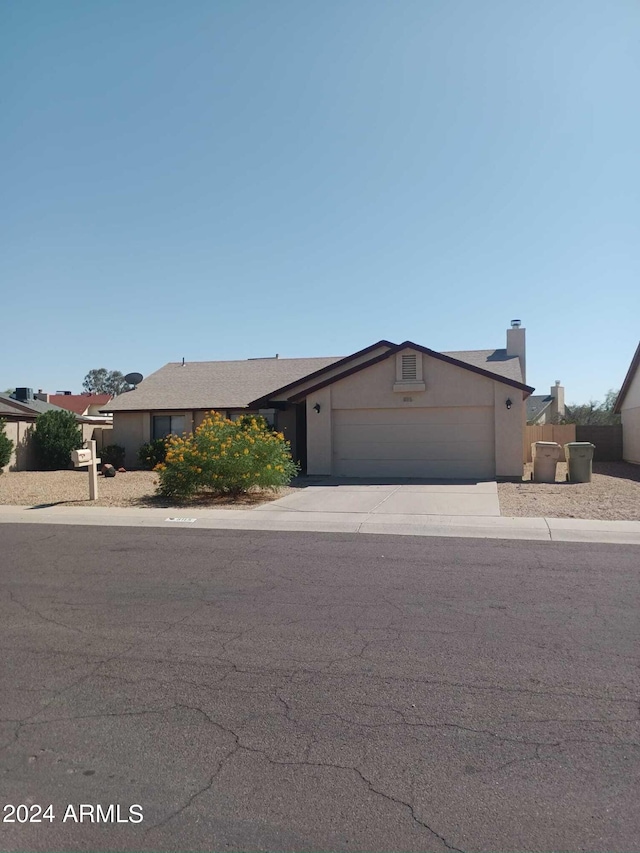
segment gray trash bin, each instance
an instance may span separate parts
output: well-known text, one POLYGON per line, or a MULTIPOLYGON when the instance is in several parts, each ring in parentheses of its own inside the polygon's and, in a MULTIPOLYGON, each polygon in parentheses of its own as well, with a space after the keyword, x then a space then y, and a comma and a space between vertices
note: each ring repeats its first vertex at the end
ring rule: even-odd
POLYGON ((534 482, 547 483, 554 483, 556 479, 556 466, 561 453, 561 446, 555 442, 538 441, 533 443, 531 447, 533 464, 533 478, 534 482))
POLYGON ((592 474, 592 463, 595 446, 589 442, 571 442, 564 445, 566 459, 568 472, 567 478, 569 482, 584 483, 591 482, 592 474))

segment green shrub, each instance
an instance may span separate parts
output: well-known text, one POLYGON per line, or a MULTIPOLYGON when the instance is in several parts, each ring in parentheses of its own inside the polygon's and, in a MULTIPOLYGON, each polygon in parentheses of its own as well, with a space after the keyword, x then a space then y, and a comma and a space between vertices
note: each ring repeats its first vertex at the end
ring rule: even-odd
POLYGON ((247 492, 253 487, 276 489, 287 484, 298 471, 298 467, 291 459, 289 444, 281 433, 272 431, 265 420, 249 416, 235 422, 224 418, 218 412, 211 412, 193 434, 180 438, 175 436, 169 437, 166 460, 155 467, 159 475, 158 491, 166 497, 189 497, 200 491, 237 495, 247 492))
POLYGON ((5 419, 0 419, 0 473, 2 473, 2 468, 9 463, 14 447, 14 442, 5 434, 5 419))
POLYGON ((254 425, 258 425, 263 430, 269 430, 273 432, 277 432, 274 428, 270 426, 267 420, 262 415, 242 414, 234 423, 241 429, 246 431, 252 429, 254 425))
POLYGON ((167 447, 165 439, 155 439, 141 446, 138 452, 138 458, 142 467, 148 470, 153 470, 158 465, 164 462, 166 457, 167 447))
POLYGON ((116 444, 112 444, 103 447, 99 452, 99 456, 101 459, 103 464, 111 464, 116 469, 123 467, 126 452, 124 447, 116 444))
POLYGON ((46 470, 64 469, 69 465, 71 451, 82 447, 83 442, 81 429, 77 422, 75 415, 71 412, 60 410, 50 410, 37 417, 33 437, 37 460, 40 468, 46 470))

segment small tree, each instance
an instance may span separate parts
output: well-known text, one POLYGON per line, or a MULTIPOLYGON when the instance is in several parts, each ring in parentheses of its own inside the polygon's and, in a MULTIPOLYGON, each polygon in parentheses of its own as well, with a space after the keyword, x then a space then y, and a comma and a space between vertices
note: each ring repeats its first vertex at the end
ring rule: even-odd
POLYGON ((80 448, 83 443, 81 430, 73 413, 62 410, 50 410, 37 417, 33 437, 37 460, 41 469, 48 470, 64 469, 69 466, 71 450, 80 448))
POLYGON ((5 429, 6 419, 0 419, 0 473, 2 473, 2 469, 9 463, 14 447, 14 443, 6 434, 5 429))
POLYGON ((108 394, 115 396, 130 390, 132 387, 125 380, 123 374, 119 371, 109 371, 105 368, 90 370, 83 381, 83 386, 84 390, 90 393, 108 394))

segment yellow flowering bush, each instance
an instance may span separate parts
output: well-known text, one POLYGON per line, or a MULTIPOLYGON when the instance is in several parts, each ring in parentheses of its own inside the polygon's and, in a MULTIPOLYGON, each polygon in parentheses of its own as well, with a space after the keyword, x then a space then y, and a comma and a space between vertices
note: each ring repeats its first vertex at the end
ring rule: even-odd
POLYGON ((273 489, 286 485, 297 472, 299 467, 291 460, 290 447, 282 434, 272 430, 264 419, 258 416, 244 415, 236 422, 223 417, 220 413, 211 411, 193 434, 168 437, 165 462, 154 467, 159 476, 158 491, 166 497, 189 497, 203 491, 239 495, 254 487, 273 489))

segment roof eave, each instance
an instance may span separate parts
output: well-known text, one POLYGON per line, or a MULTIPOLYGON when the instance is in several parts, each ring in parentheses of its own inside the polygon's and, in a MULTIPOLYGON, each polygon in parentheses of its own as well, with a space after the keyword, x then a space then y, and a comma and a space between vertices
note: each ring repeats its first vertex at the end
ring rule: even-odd
MULTIPOLYGON (((375 343, 327 366, 311 373, 280 388, 274 390, 269 393, 249 402, 248 406, 263 407, 263 403, 268 403, 273 397, 283 394, 301 384, 322 375, 328 371, 347 364, 357 358, 375 350, 382 346, 392 348, 396 345, 385 339, 383 339, 375 343)), ((373 363, 370 360, 367 364, 373 363)))
POLYGON ((410 341, 405 341, 377 357, 354 367, 338 375, 316 385, 290 398, 290 402, 299 402, 307 396, 333 383, 356 373, 388 358, 407 348, 413 349, 453 365, 470 371, 523 391, 523 400, 534 392, 535 388, 468 363, 451 357, 410 341))
POLYGON ((613 409, 613 414, 621 414, 621 409, 622 405, 634 378, 637 370, 640 365, 640 343, 639 343, 631 362, 631 363, 624 380, 613 409))

